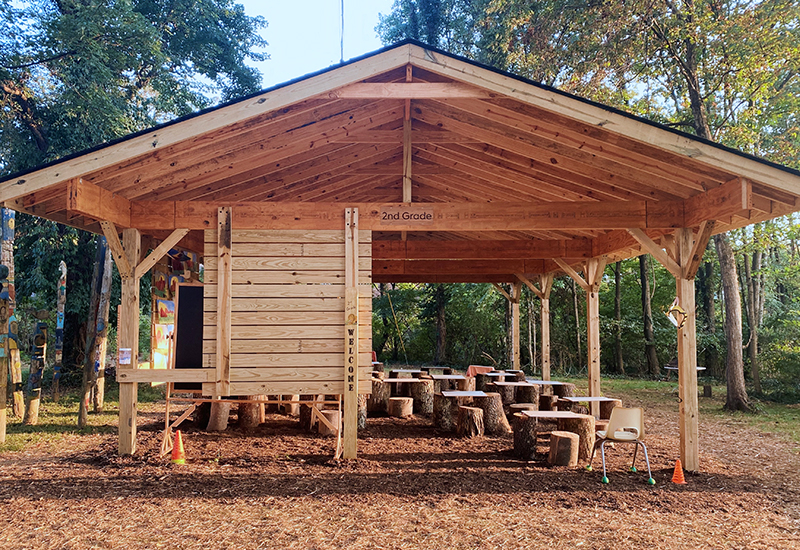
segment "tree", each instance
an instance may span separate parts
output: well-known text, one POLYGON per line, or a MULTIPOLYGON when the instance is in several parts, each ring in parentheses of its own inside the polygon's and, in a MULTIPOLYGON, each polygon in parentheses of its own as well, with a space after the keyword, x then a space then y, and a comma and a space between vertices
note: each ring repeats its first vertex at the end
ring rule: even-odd
MULTIPOLYGON (((266 44, 257 32, 267 24, 262 18, 246 17, 243 7, 230 0, 32 0, 0 3, 0 175, 23 170, 187 114, 216 102, 259 90, 260 75, 245 62, 266 58, 260 51, 266 44)), ((55 303, 53 278, 59 260, 66 261, 70 274, 66 312, 64 356, 65 367, 82 363, 91 271, 86 269, 95 253, 95 243, 88 234, 23 214, 17 218, 17 248, 27 251, 18 261, 17 278, 21 310, 55 303)))

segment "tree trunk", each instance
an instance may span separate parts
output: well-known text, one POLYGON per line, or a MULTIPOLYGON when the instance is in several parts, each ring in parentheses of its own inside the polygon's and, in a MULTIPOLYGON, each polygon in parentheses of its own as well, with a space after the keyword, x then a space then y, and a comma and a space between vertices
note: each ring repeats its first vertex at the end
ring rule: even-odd
POLYGON ((745 277, 743 288, 746 300, 746 312, 750 334, 748 346, 748 355, 750 362, 753 388, 756 393, 762 393, 758 355, 759 330, 763 299, 763 275, 761 270, 763 255, 760 250, 755 250, 749 259, 747 254, 743 254, 745 277))
POLYGON ((622 328, 621 324, 622 319, 621 310, 621 261, 616 261, 614 270, 615 276, 615 300, 614 304, 616 325, 615 330, 615 369, 618 374, 624 375, 624 365, 622 353, 622 328))
POLYGON ((97 336, 97 321, 101 291, 106 263, 107 247, 105 238, 100 237, 97 242, 97 246, 91 286, 89 316, 87 324, 86 346, 84 356, 83 375, 81 397, 79 404, 78 427, 82 428, 86 426, 90 400, 95 378, 94 374, 97 336))
POLYGON ((434 358, 434 364, 439 365, 446 363, 446 308, 447 298, 444 285, 437 284, 434 292, 436 308, 436 346, 434 358))
POLYGON ((725 408, 729 410, 750 410, 745 385, 743 364, 742 347, 741 304, 739 293, 735 262, 732 249, 725 234, 714 235, 714 240, 720 265, 725 312, 724 328, 727 344, 726 374, 727 386, 727 394, 725 408))
POLYGON ((107 339, 111 291, 113 277, 111 249, 106 245, 106 250, 103 277, 101 285, 100 298, 96 322, 96 353, 94 371, 93 408, 95 413, 102 413, 104 408, 105 384, 105 373, 108 338, 107 339))
POLYGON ((645 254, 639 256, 640 268, 641 293, 645 347, 645 356, 647 364, 647 371, 651 376, 656 377, 660 374, 659 365, 656 351, 654 330, 652 314, 649 281, 648 277, 649 265, 649 256, 645 254))
POLYGON ((704 365, 710 375, 717 377, 722 375, 719 365, 719 352, 716 343, 716 320, 715 303, 714 264, 711 262, 706 262, 698 271, 697 278, 698 288, 700 296, 700 300, 704 313, 706 330, 712 336, 712 340, 711 344, 706 346, 704 353, 704 365))

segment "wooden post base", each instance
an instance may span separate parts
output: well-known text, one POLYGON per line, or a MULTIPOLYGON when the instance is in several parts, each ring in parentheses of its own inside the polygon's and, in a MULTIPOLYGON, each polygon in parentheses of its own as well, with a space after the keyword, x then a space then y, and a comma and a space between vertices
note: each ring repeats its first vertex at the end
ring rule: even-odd
POLYGON ((433 415, 434 425, 438 428, 444 431, 453 431, 456 427, 457 416, 460 402, 458 397, 445 397, 440 394, 435 394, 434 397, 433 415))
POLYGON ((529 417, 520 413, 514 413, 514 427, 513 448, 515 456, 523 460, 529 461, 535 459, 537 438, 537 430, 538 422, 536 418, 529 417))
POLYGON ((420 382, 411 385, 411 395, 413 402, 414 413, 430 417, 433 413, 434 380, 430 379, 421 379, 420 382))
POLYGON ((487 393, 485 397, 475 397, 474 401, 476 406, 483 409, 484 424, 486 434, 501 435, 512 433, 512 430, 504 412, 503 405, 500 394, 496 393, 487 393))

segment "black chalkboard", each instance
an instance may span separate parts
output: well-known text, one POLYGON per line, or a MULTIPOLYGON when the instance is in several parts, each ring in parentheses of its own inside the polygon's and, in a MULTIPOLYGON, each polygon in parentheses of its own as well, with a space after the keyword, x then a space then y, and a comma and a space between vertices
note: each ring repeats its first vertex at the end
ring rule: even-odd
MULTIPOLYGON (((174 368, 202 368, 203 354, 203 326, 204 310, 203 305, 204 289, 202 284, 177 284, 175 300, 175 323, 174 368)), ((193 391, 202 389, 202 383, 175 383, 174 390, 193 391)))

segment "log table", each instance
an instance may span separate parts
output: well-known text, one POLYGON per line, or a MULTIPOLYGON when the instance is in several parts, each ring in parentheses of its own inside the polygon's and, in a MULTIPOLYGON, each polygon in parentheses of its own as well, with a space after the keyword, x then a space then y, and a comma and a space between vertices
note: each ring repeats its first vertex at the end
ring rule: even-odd
POLYGON ((509 405, 518 402, 532 402, 532 395, 538 395, 535 391, 536 386, 527 382, 517 381, 497 381, 489 385, 497 388, 497 392, 501 394, 504 405, 509 405), (521 387, 524 392, 519 392, 521 387), (522 401, 519 397, 523 397, 522 401), (520 395, 522 393, 525 395, 520 395))
POLYGON ((457 416, 459 411, 459 407, 465 404, 466 401, 475 397, 482 397, 486 395, 483 391, 456 391, 445 391, 434 395, 433 408, 433 412, 434 424, 440 429, 447 431, 452 431, 456 429, 457 416))
POLYGON ((434 393, 441 393, 441 391, 448 391, 452 389, 454 384, 461 380, 466 380, 466 377, 462 375, 452 374, 431 374, 430 376, 434 381, 434 393))
POLYGON ((392 396, 403 397, 410 397, 410 384, 419 383, 423 380, 416 378, 403 378, 392 377, 383 380, 385 383, 394 384, 392 396))
POLYGON ((574 413, 570 411, 537 411, 525 410, 517 413, 531 418, 558 421, 558 429, 564 431, 568 431, 576 433, 580 436, 579 449, 579 460, 587 460, 594 445, 595 434, 594 431, 594 417, 590 415, 583 415, 574 413))
POLYGON ((570 403, 590 403, 595 402, 600 403, 600 419, 606 419, 610 418, 610 411, 616 406, 622 406, 622 401, 619 399, 600 396, 575 396, 571 397, 563 397, 558 400, 570 403))

